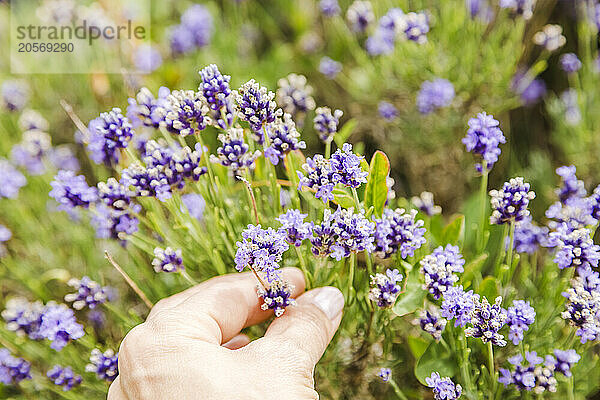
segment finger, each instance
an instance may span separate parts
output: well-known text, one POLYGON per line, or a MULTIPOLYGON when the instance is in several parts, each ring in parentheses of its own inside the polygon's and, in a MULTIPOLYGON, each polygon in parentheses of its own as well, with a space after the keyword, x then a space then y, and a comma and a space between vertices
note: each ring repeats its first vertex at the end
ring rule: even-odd
MULTIPOLYGON (((272 322, 265 335, 263 342, 274 341, 280 343, 284 342, 290 347, 302 353, 305 357, 301 357, 308 365, 303 366, 312 370, 323 354, 327 346, 333 337, 341 321, 344 304, 343 294, 335 287, 324 287, 312 290, 298 297, 296 307, 288 307, 283 315, 272 322)), ((277 348, 277 346, 268 346, 272 348, 277 348)))
MULTIPOLYGON (((234 274, 214 278, 186 291, 189 295, 178 302, 174 302, 169 306, 162 307, 146 319, 149 325, 160 324, 161 330, 175 331, 190 338, 201 340, 220 345, 228 341, 238 334, 243 328, 264 321, 272 315, 272 311, 261 310, 260 305, 263 301, 257 296, 256 289, 258 282, 252 274, 234 274)), ((304 291, 305 284, 302 272, 296 268, 283 268, 282 273, 282 278, 293 286, 292 297, 295 297, 304 291)))
POLYGON ((245 346, 249 343, 250 343, 250 340, 248 336, 244 334, 239 334, 234 337, 230 340, 222 345, 222 346, 227 348, 231 350, 236 350, 245 346))
POLYGON ((110 386, 108 392, 107 400, 127 400, 126 396, 123 392, 120 386, 120 378, 121 377, 117 376, 110 386))

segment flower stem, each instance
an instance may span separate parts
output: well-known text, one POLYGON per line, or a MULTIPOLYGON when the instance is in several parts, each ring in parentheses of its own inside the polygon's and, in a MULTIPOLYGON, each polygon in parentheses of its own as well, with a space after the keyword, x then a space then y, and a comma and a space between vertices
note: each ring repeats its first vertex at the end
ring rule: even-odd
POLYGON ((509 243, 507 252, 507 260, 506 258, 509 273, 507 282, 502 283, 505 284, 511 281, 514 273, 513 264, 513 255, 514 239, 515 225, 515 221, 511 219, 510 223, 509 234, 509 243))
POLYGON ((193 286, 197 285, 199 283, 191 277, 184 268, 180 271, 180 273, 184 279, 185 279, 193 286))
POLYGON ((331 140, 327 140, 325 144, 325 158, 328 159, 330 158, 331 150, 331 140))
POLYGON ((466 336, 463 329, 461 332, 458 339, 462 354, 461 373, 462 379, 466 387, 469 392, 473 393, 474 391, 472 384, 471 375, 469 360, 469 349, 468 349, 466 336))
POLYGON ((279 186, 277 182, 275 170, 274 166, 266 156, 266 151, 270 144, 270 139, 265 125, 263 126, 264 138, 264 143, 263 150, 265 162, 266 167, 268 171, 268 174, 271 185, 271 189, 273 200, 274 208, 276 213, 279 213, 281 211, 280 198, 280 191, 279 186))
POLYGON ((288 177, 292 185, 292 190, 293 194, 292 198, 294 203, 295 208, 301 211, 301 207, 300 196, 298 192, 298 178, 296 174, 296 169, 295 162, 291 153, 291 152, 286 155, 288 163, 289 174, 288 177))
MULTIPOLYGON (((252 187, 250 182, 246 179, 242 179, 246 187, 249 201, 253 211, 255 217, 255 221, 257 225, 260 223, 257 207, 256 201, 252 187)), ((250 172, 246 175, 250 178, 250 172)))
POLYGON ((574 392, 574 377, 575 376, 571 375, 568 380, 568 398, 569 400, 573 400, 575 399, 574 392))
POLYGON ((354 202, 355 203, 356 211, 356 212, 360 212, 360 202, 358 196, 358 194, 356 188, 351 188, 354 202))
POLYGON ((354 277, 356 260, 356 256, 355 252, 350 254, 349 267, 349 275, 348 279, 347 296, 347 302, 350 306, 351 301, 350 297, 353 286, 354 277))
POLYGON ((489 369, 491 389, 490 398, 493 399, 496 391, 496 376, 494 363, 493 344, 490 342, 487 343, 488 355, 488 367, 489 369))
POLYGON ((312 285, 312 281, 313 279, 312 274, 308 271, 305 260, 299 247, 292 245, 294 248, 298 257, 300 266, 304 274, 306 282, 306 289, 311 289, 312 285))
POLYGON ((394 390, 395 393, 399 399, 404 400, 408 400, 407 396, 405 395, 394 380, 390 378, 389 382, 394 390))
POLYGON ((126 282, 134 291, 141 299, 146 305, 150 310, 153 306, 153 304, 139 287, 129 276, 114 260, 110 254, 105 250, 105 257, 118 272, 119 272, 126 282))
POLYGON ((478 253, 480 253, 484 250, 485 244, 485 233, 487 225, 486 220, 487 198, 488 174, 487 170, 482 173, 480 192, 480 228, 478 231, 478 253))

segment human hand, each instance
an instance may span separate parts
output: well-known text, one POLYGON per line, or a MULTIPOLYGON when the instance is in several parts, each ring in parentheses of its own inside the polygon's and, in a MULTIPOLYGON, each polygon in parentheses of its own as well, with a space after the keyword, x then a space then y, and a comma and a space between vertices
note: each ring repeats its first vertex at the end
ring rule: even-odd
POLYGON ((260 309, 261 300, 256 295, 256 278, 250 273, 226 275, 214 278, 187 290, 160 301, 154 306, 145 322, 137 326, 128 333, 121 344, 119 354, 119 375, 109 388, 108 400, 169 399, 267 400, 274 399, 298 400, 319 399, 314 387, 313 370, 335 333, 341 320, 344 301, 342 293, 334 287, 317 288, 304 293, 305 283, 301 271, 295 268, 284 268, 283 279, 294 285, 293 298, 297 296, 297 305, 288 307, 283 315, 273 321, 262 338, 252 341, 240 332, 243 328, 262 322, 274 314, 260 309))

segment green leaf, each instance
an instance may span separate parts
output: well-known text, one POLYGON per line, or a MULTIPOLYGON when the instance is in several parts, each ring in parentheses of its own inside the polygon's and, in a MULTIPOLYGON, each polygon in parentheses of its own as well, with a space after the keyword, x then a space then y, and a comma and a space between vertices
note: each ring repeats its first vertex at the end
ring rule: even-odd
POLYGON ((464 237, 465 225, 465 219, 464 215, 459 215, 443 229, 442 234, 442 243, 449 243, 455 245, 463 241, 464 237))
POLYGON ((344 190, 344 189, 335 187, 332 192, 334 198, 333 202, 339 205, 344 208, 347 208, 354 207, 354 200, 351 194, 344 190))
POLYGON ((423 354, 427 349, 429 344, 429 342, 419 337, 415 337, 409 336, 408 339, 408 344, 412 354, 417 360, 420 359, 423 354))
POLYGON ((356 127, 357 123, 356 119, 350 119, 344 124, 334 136, 334 140, 337 146, 341 148, 342 146, 350 136, 356 127))
POLYGON ((370 167, 370 172, 365 191, 365 207, 368 208, 372 206, 374 207, 374 213, 377 217, 381 217, 387 199, 388 189, 386 179, 390 171, 390 162, 384 152, 376 151, 371 160, 370 167))
POLYGON ((488 259, 488 253, 483 253, 475 259, 466 264, 464 268, 464 272, 462 276, 462 282, 467 283, 472 281, 474 277, 475 271, 480 271, 482 267, 488 259))
POLYGON ((425 378, 429 377, 432 372, 438 372, 442 377, 446 376, 453 377, 457 372, 457 363, 442 344, 435 341, 433 341, 417 361, 415 367, 415 375, 422 384, 426 385, 425 378))
POLYGON ((495 299, 498 295, 498 289, 496 280, 494 277, 488 276, 482 281, 477 290, 480 295, 486 297, 490 303, 493 303, 495 299))
POLYGON ((401 294, 393 307, 393 312, 400 317, 411 313, 422 307, 427 293, 427 292, 421 288, 419 268, 413 268, 406 278, 406 285, 405 292, 401 294))
POLYGON ((297 171, 302 171, 302 166, 306 161, 305 157, 300 150, 294 150, 289 153, 284 159, 284 164, 288 178, 293 174, 295 178, 297 174, 296 170, 297 171), (294 170, 292 172, 292 165, 294 170))

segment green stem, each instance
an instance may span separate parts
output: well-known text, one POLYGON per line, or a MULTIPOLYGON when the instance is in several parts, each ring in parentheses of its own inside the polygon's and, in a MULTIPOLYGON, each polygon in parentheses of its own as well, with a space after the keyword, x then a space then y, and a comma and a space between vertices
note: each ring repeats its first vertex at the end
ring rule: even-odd
POLYGON ((493 344, 490 342, 487 343, 488 355, 488 365, 491 383, 491 389, 490 398, 493 399, 496 391, 496 376, 494 363, 493 344))
MULTIPOLYGON (((515 221, 511 219, 510 223, 509 234, 509 243, 507 257, 507 262, 509 273, 507 282, 503 282, 503 284, 510 282, 514 273, 513 264, 513 255, 514 239, 515 225, 515 221)), ((504 246, 504 240, 503 243, 504 246)))
POLYGON ((407 396, 405 395, 394 380, 390 378, 389 382, 398 398, 402 400, 408 400, 407 396))
POLYGON ((330 158, 331 150, 331 140, 328 140, 325 144, 325 158, 328 159, 330 158))
POLYGON ((358 196, 358 194, 356 188, 351 188, 354 201, 356 209, 355 211, 358 212, 360 212, 360 202, 358 196))
POLYGON ((568 380, 568 398, 569 400, 573 400, 575 399, 574 392, 574 376, 572 375, 568 380))
POLYGON ((461 350, 462 355, 461 372, 462 379, 468 391, 472 393, 474 392, 473 384, 472 384, 470 367, 469 360, 469 349, 468 349, 466 336, 463 329, 461 332, 458 339, 461 350))
POLYGON ((310 272, 308 271, 305 260, 299 247, 293 246, 296 252, 297 256, 299 260, 300 267, 304 274, 306 282, 306 289, 311 289, 312 285, 312 282, 313 278, 310 272))
POLYGON ((487 198, 488 174, 487 170, 482 173, 480 192, 480 228, 478 231, 478 253, 483 252, 485 245, 485 233, 487 225, 486 220, 487 198))
POLYGON ((215 183, 214 174, 212 169, 212 165, 207 154, 203 154, 207 152, 201 133, 197 133, 196 136, 201 146, 202 152, 203 152, 202 157, 204 159, 207 170, 209 177, 209 195, 213 204, 218 204, 216 199, 221 198, 214 193, 214 187, 215 183))
POLYGON ((351 253, 349 263, 349 275, 348 279, 347 296, 347 302, 349 306, 352 302, 350 297, 353 287, 354 276, 355 270, 356 259, 356 255, 355 253, 351 253))
POLYGON ((180 271, 180 273, 185 280, 189 282, 193 287, 199 283, 191 277, 184 268, 180 271))
MULTIPOLYGON (((273 200, 274 208, 276 213, 279 213, 281 208, 280 201, 280 190, 276 178, 275 168, 267 157, 265 157, 265 164, 268 171, 268 175, 270 183, 273 200)), ((266 126, 263 126, 264 138, 264 145, 263 149, 265 154, 267 149, 270 145, 270 140, 269 136, 267 132, 266 126)))
POLYGON ((286 155, 288 163, 289 174, 288 178, 292 184, 292 193, 293 191, 292 199, 294 203, 295 208, 301 211, 301 207, 300 196, 298 192, 298 178, 296 173, 296 169, 295 162, 291 153, 289 153, 286 155))

